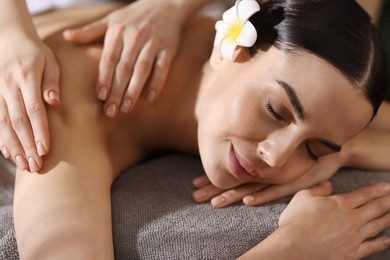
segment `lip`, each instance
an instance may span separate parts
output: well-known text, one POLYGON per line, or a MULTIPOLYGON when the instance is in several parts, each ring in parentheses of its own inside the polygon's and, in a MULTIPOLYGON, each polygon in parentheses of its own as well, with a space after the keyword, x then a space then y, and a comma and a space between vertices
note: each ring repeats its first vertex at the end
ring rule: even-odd
POLYGON ((246 166, 248 167, 247 163, 241 158, 236 153, 232 144, 230 149, 229 156, 229 164, 231 172, 231 173, 234 177, 240 181, 246 182, 251 181, 255 178, 255 176, 249 172, 247 170, 244 166, 244 165, 246 166), (240 162, 245 162, 243 166, 240 162))

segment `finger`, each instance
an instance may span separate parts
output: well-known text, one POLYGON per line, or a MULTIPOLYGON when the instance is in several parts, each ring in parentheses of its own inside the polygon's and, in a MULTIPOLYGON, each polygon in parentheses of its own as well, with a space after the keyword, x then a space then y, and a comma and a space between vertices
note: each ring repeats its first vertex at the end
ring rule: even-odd
POLYGON ((363 206, 362 206, 356 210, 358 211, 360 217, 363 222, 363 223, 367 223, 369 221, 377 218, 390 211, 390 195, 388 195, 383 197, 375 199, 363 206))
POLYGON ((128 86, 133 73, 134 64, 144 44, 145 40, 142 33, 137 33, 130 38, 127 37, 124 41, 123 46, 123 50, 121 54, 120 60, 115 70, 115 74, 112 87, 106 102, 105 107, 106 113, 114 110, 109 108, 111 107, 120 108, 121 112, 126 113, 132 108, 133 103, 131 99, 124 98, 125 92, 128 86))
POLYGON ((164 85, 168 75, 172 60, 172 56, 166 50, 160 52, 157 56, 156 61, 153 66, 152 75, 148 89, 146 90, 146 94, 148 102, 153 102, 157 96, 158 96, 161 91, 161 90, 164 85))
POLYGON ((43 78, 42 83, 42 91, 44 99, 49 105, 59 105, 60 103, 60 92, 59 83, 60 71, 59 67, 51 50, 47 47, 46 49, 47 49, 48 54, 45 61, 45 65, 43 78))
POLYGON ((112 85, 115 69, 119 61, 123 46, 122 34, 122 30, 118 28, 108 30, 106 35, 103 49, 101 59, 99 63, 99 72, 96 89, 97 97, 101 100, 106 100, 110 91, 112 85))
MULTIPOLYGON (((10 118, 8 108, 6 104, 5 100, 1 99, 0 102, 1 109, 0 110, 0 132, 2 141, 5 142, 6 145, 11 157, 12 157, 15 162, 17 166, 20 170, 24 170, 28 168, 27 161, 25 157, 23 148, 12 126, 12 119, 10 118)), ((20 103, 20 100, 12 100, 12 103, 20 103)))
MULTIPOLYGON (((29 161, 30 169, 35 172, 41 167, 41 159, 38 157, 45 155, 49 149, 50 145, 49 134, 49 129, 46 110, 41 95, 37 86, 41 86, 41 79, 35 72, 22 83, 21 92, 24 102, 26 113, 31 127, 33 138, 31 141, 33 141, 35 145, 35 150, 30 149, 30 138, 22 137, 21 141, 23 145, 26 141, 26 155, 29 161), (32 82, 35 85, 31 85, 32 82)), ((43 80, 43 85, 44 91, 48 91, 48 81, 46 77, 51 77, 48 75, 44 75, 43 80)), ((27 121, 25 126, 28 127, 27 121)), ((27 134, 27 130, 25 130, 25 134, 27 134)), ((51 96, 50 92, 48 96, 51 96)))
POLYGON ((339 195, 335 195, 335 198, 340 197, 349 204, 352 208, 356 208, 363 205, 376 198, 378 198, 387 194, 390 192, 390 184, 388 183, 380 183, 369 186, 361 188, 348 193, 343 194, 339 195))
POLYGON ((193 192, 192 196, 194 201, 199 202, 204 202, 209 200, 213 197, 221 193, 226 190, 224 189, 217 188, 211 184, 209 184, 193 192))
POLYGON ((214 198, 211 201, 212 206, 216 208, 220 208, 237 202, 242 200, 243 197, 247 195, 255 192, 262 189, 263 188, 267 186, 263 184, 253 183, 249 183, 251 184, 246 184, 236 188, 229 190, 214 198))
POLYGON ((205 175, 202 175, 196 178, 192 181, 193 186, 197 188, 200 188, 208 184, 210 184, 210 180, 208 179, 207 175, 203 174, 205 175))
POLYGON ((48 135, 48 127, 44 105, 40 94, 38 94, 36 86, 40 86, 41 82, 40 77, 37 77, 35 73, 30 73, 21 84, 21 99, 24 103, 24 106, 16 107, 12 108, 12 105, 9 106, 10 116, 11 114, 12 125, 23 147, 29 166, 29 170, 32 172, 37 172, 41 167, 42 160, 38 154, 37 148, 38 144, 43 144, 45 138, 45 134, 48 135), (30 85, 32 82, 34 85, 30 85))
POLYGON ((376 236, 385 229, 390 227, 390 213, 388 213, 383 216, 377 219, 375 219, 367 223, 362 229, 362 240, 364 240, 375 237, 376 236))
MULTIPOLYGON (((137 101, 144 86, 151 72, 155 57, 157 53, 157 47, 153 41, 149 41, 144 47, 141 51, 136 61, 132 77, 131 77, 129 85, 125 94, 124 100, 131 100, 132 106, 130 107, 130 111, 134 105, 137 101)), ((123 111, 127 112, 125 107, 124 106, 123 111)))
POLYGON ((386 250, 390 245, 390 238, 386 237, 381 237, 370 241, 363 242, 363 243, 359 248, 357 254, 357 258, 360 259, 364 258, 376 253, 386 250))
POLYGON ((11 155, 7 146, 2 137, 2 133, 10 130, 10 126, 8 116, 8 111, 5 102, 3 98, 0 98, 0 139, 1 151, 5 159, 9 159, 11 156, 11 155))
POLYGON ((69 29, 64 31, 63 36, 65 40, 75 43, 80 44, 84 44, 92 42, 103 37, 107 29, 107 19, 103 19, 99 20, 84 26, 80 28, 74 29, 69 29))
MULTIPOLYGON (((294 194, 300 190, 301 190, 300 187, 295 186, 291 186, 291 184, 281 184, 279 185, 274 185, 267 188, 257 193, 252 194, 243 198, 243 203, 246 205, 250 206, 254 206, 266 203, 275 200, 294 194)), ((323 187, 319 186, 315 186, 312 191, 317 192, 316 188, 321 190, 319 191, 323 191, 323 187)), ((328 194, 329 189, 325 187, 324 189, 325 195, 328 194)), ((332 189, 330 184, 330 194, 332 189)))

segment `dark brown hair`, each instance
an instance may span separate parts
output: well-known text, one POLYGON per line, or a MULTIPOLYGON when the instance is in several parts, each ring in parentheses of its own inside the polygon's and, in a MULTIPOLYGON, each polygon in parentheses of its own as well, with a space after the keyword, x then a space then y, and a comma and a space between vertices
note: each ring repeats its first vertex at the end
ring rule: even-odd
POLYGON ((284 51, 305 50, 325 60, 344 74, 353 82, 360 86, 373 107, 375 116, 379 107, 383 100, 388 82, 387 67, 383 43, 378 31, 372 23, 369 16, 355 0, 271 0, 261 5, 261 10, 250 18, 258 33, 258 39, 250 51, 254 53, 261 49, 267 48, 272 45, 279 49, 284 51))

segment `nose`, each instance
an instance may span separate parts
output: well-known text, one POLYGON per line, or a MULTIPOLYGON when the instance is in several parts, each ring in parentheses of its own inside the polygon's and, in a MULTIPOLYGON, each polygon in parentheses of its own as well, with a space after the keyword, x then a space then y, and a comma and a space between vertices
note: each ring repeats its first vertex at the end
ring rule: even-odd
POLYGON ((283 167, 292 155, 299 145, 299 143, 291 137, 290 138, 286 137, 278 136, 273 137, 275 138, 268 138, 265 140, 258 143, 257 150, 257 155, 266 163, 271 167, 283 167))

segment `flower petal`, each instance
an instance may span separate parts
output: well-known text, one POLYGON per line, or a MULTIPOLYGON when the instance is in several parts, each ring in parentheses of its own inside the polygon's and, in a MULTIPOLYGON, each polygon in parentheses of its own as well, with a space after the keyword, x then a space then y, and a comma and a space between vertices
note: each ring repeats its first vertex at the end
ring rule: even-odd
POLYGON ((236 21, 239 21, 238 13, 236 9, 236 5, 235 5, 229 9, 228 10, 224 12, 222 17, 223 21, 234 24, 238 22, 236 21))
POLYGON ((223 21, 218 21, 215 26, 216 30, 216 34, 214 42, 214 45, 219 45, 221 42, 228 34, 231 29, 231 25, 223 21))
POLYGON ((248 21, 244 26, 239 36, 235 40, 238 45, 246 47, 252 47, 256 41, 257 39, 257 32, 253 24, 248 21))
POLYGON ((244 23, 255 13, 259 11, 260 11, 260 7, 257 1, 253 0, 243 0, 239 2, 238 7, 238 15, 241 22, 244 23))
POLYGON ((229 38, 225 38, 221 43, 219 46, 219 51, 222 58, 228 60, 233 61, 234 56, 234 52, 237 46, 237 44, 234 40, 229 38))

